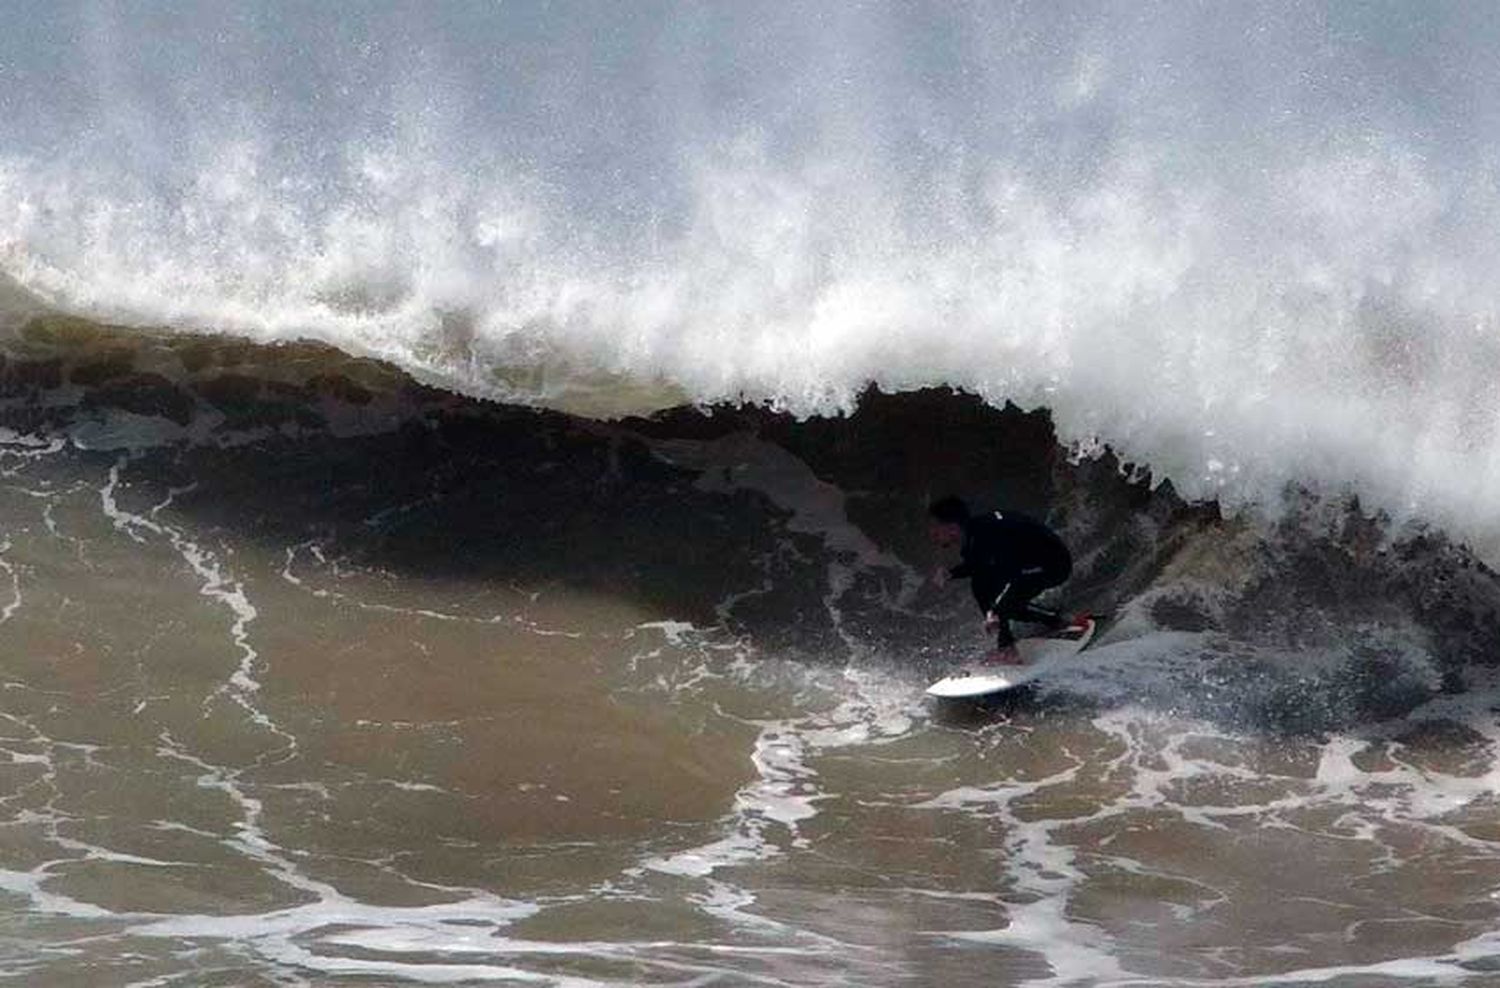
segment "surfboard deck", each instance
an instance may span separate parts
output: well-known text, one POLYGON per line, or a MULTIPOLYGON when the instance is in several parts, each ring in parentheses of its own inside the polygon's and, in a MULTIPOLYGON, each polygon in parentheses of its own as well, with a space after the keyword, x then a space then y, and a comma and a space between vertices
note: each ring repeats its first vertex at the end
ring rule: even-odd
POLYGON ((1016 645, 1024 662, 1018 665, 970 663, 929 686, 925 693, 931 696, 944 699, 972 699, 999 694, 1027 684, 1055 662, 1077 654, 1091 642, 1097 627, 1093 618, 1085 618, 1082 622, 1062 631, 1044 636, 1018 639, 1016 645))

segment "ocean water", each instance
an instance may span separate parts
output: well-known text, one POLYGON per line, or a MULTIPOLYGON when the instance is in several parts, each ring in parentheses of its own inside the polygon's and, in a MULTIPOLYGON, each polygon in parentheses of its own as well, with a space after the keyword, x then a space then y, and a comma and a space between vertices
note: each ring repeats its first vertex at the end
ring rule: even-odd
POLYGON ((608 984, 1183 986, 1500 984, 1500 497, 1500 361, 1495 20, 1478 5, 419 4, 364 8, 20 4, 0 12, 0 857, 0 971, 24 985, 608 984), (987 646, 964 588, 933 586, 924 505, 948 491, 1045 515, 1072 545, 1078 565, 1058 604, 1108 616, 1097 644, 1024 695, 981 706, 932 704, 925 684, 987 646))

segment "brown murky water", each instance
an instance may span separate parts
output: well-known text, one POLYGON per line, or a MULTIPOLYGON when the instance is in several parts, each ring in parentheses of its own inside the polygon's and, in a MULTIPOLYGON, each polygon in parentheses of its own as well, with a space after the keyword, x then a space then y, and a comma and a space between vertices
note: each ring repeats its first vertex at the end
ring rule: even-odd
POLYGON ((989 710, 930 707, 921 689, 942 658, 973 646, 969 615, 850 521, 845 496, 784 447, 747 433, 665 440, 541 415, 424 419, 370 434, 85 450, 71 439, 11 432, 0 446, 0 634, 4 754, 0 796, 0 953, 9 976, 30 985, 433 983, 1199 985, 1500 983, 1497 725, 1482 675, 1465 694, 1434 694, 1435 671, 1418 655, 1406 671, 1421 704, 1400 717, 1273 718, 1279 704, 1337 712, 1347 671, 1329 655, 1238 653, 1212 632, 1152 629, 1126 613, 1086 662, 1058 672, 1041 692, 989 710))
POLYGON ((1500 987, 1500 342, 1500 17, 1485 3, 630 2, 141 3, 18 0, 0 15, 0 988, 279 988, 352 985, 1025 986, 1029 988, 1500 987), (1074 551, 1075 572, 1054 603, 1102 618, 1096 642, 1023 693, 982 706, 933 705, 926 685, 987 646, 965 587, 935 588, 924 508, 946 493, 1047 518, 1074 551))

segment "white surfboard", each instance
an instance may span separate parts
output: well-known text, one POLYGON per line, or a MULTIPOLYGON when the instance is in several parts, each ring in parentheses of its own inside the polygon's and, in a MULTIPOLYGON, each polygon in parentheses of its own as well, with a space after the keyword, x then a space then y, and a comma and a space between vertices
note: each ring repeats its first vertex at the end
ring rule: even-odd
POLYGON ((1057 661, 1075 655, 1088 645, 1096 631, 1096 621, 1086 617, 1081 622, 1059 632, 1045 636, 1019 639, 1015 644, 1024 662, 1018 665, 971 663, 931 685, 926 691, 928 695, 944 699, 977 698, 1002 693, 1028 683, 1057 661))

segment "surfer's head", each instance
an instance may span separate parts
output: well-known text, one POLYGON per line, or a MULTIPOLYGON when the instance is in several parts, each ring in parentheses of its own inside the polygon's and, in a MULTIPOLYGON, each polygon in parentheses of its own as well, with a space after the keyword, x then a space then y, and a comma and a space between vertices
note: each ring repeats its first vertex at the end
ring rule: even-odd
POLYGON ((929 505, 928 512, 930 519, 929 535, 935 544, 946 547, 958 544, 962 540, 964 527, 970 516, 969 508, 963 500, 955 496, 949 495, 934 501, 929 505))

